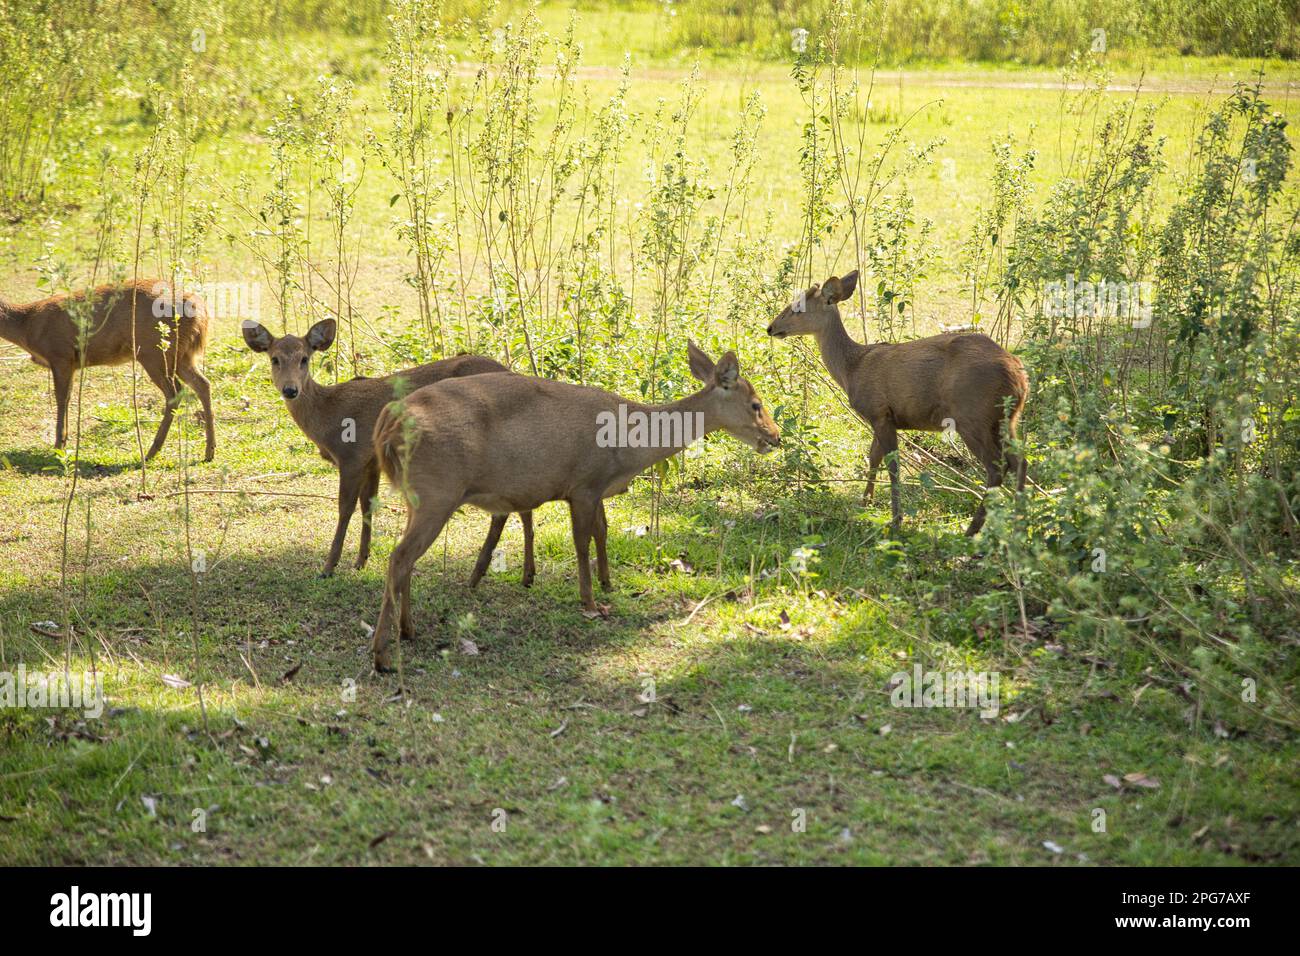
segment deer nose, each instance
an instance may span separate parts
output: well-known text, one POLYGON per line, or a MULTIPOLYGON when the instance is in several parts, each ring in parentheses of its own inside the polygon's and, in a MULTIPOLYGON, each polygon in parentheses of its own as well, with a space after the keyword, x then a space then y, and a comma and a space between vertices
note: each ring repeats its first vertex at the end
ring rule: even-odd
POLYGON ((282 394, 287 399, 292 399, 297 397, 299 391, 296 386, 288 385, 282 388, 282 394))
POLYGON ((766 331, 769 336, 774 336, 774 327, 775 323, 773 323, 768 326, 766 331))

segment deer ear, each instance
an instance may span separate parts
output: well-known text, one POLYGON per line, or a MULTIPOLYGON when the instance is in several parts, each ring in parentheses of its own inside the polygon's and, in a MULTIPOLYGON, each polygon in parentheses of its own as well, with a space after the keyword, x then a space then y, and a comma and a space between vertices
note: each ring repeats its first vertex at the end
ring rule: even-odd
POLYGON ((838 301, 846 300, 852 296, 858 283, 859 274, 857 269, 840 278, 840 293, 838 301))
POLYGON ((712 383, 715 364, 704 352, 697 347, 693 341, 688 340, 687 346, 689 366, 692 375, 701 382, 707 384, 712 383))
POLYGON ((268 330, 260 324, 251 320, 245 320, 242 324, 243 336, 248 347, 255 352, 266 352, 274 342, 274 338, 268 330))
POLYGON ((818 292, 818 297, 828 304, 832 304, 840 301, 843 297, 841 294, 841 279, 835 276, 831 276, 822 284, 818 292))
POLYGON ((739 377, 738 359, 734 351, 728 351, 717 363, 713 372, 714 383, 721 389, 728 390, 734 387, 739 377))
POLYGON ((336 332, 336 322, 332 319, 326 319, 317 323, 310 328, 306 336, 307 343, 313 350, 322 351, 328 349, 334 340, 336 332))

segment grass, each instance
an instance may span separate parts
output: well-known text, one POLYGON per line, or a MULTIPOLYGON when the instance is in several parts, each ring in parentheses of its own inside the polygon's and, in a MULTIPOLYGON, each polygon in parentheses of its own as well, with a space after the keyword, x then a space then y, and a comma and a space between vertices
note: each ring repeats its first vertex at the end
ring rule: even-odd
MULTIPOLYGON (((388 489, 369 568, 317 578, 334 522, 336 477, 280 406, 263 360, 244 349, 234 320, 217 321, 206 364, 218 421, 217 461, 193 465, 202 437, 186 406, 141 498, 126 369, 92 369, 83 408, 80 492, 91 499, 89 543, 84 510, 71 513, 67 588, 84 642, 73 650, 30 627, 61 616, 61 525, 70 465, 48 447, 54 419, 47 373, 4 344, 0 359, 0 666, 17 669, 101 668, 109 703, 101 721, 49 709, 0 712, 0 849, 9 863, 752 863, 1170 865, 1300 862, 1295 739, 1279 731, 1238 732, 1193 719, 1178 684, 1149 673, 1139 651, 1102 660, 1062 642, 1037 608, 1025 633, 1007 584, 961 535, 974 500, 909 480, 903 541, 886 542, 887 496, 860 503, 866 434, 828 390, 816 389, 809 410, 834 471, 826 488, 797 490, 776 478, 777 461, 723 451, 726 438, 670 479, 658 535, 636 533, 652 522, 647 481, 611 504, 611 615, 591 621, 580 612, 566 508, 556 503, 539 510, 537 583, 519 586, 520 532, 512 523, 503 541, 511 568, 470 591, 464 585, 488 520, 462 512, 416 570, 417 643, 403 648, 404 681, 371 675, 365 647, 402 514, 388 489), (968 710, 894 708, 887 685, 911 666, 999 672, 1002 712, 989 721, 968 710), (179 509, 188 500, 194 549, 205 556, 195 611, 179 509), (790 572, 790 552, 813 545, 813 577, 790 572), (1142 773, 1160 785, 1114 787, 1102 778, 1142 773), (710 482, 717 469, 741 469, 739 482, 710 482)), ((991 140, 1011 132, 1044 148, 1037 185, 1061 176, 1055 145, 1061 102, 1047 72, 946 64, 882 82, 872 104, 894 118, 930 102, 909 129, 914 139, 946 138, 935 159, 955 161, 955 181, 935 173, 912 180, 920 214, 934 217, 940 256, 917 307, 916 332, 967 318, 956 251, 987 191, 991 140)), ((754 177, 782 235, 798 232, 798 96, 783 66, 728 57, 705 63, 705 99, 692 134, 719 179, 739 104, 757 87, 768 106, 754 177)), ((389 229, 391 182, 371 169, 356 202, 365 252, 355 298, 374 330, 363 338, 374 372, 396 362, 384 343, 414 310, 402 244, 389 229)), ((609 95, 625 35, 648 63, 631 94, 640 112, 674 93, 688 61, 658 45, 638 10, 586 17, 592 100, 609 95)), ((35 219, 0 224, 0 289, 13 300, 36 294, 32 262, 44 251, 77 263, 91 259, 90 208, 66 207, 53 236, 35 219)), ((1153 88, 1185 85, 1198 93, 1142 93, 1165 100, 1160 120, 1176 170, 1210 86, 1222 91, 1241 61, 1157 61, 1153 88)), ((383 131, 376 41, 305 36, 288 45, 307 73, 329 60, 358 82, 358 97, 383 131)), ((267 177, 261 117, 241 118, 227 135, 206 139, 192 162, 215 182, 267 177)), ((785 394, 797 353, 788 344, 742 346, 741 365, 765 394, 785 394)), ((108 109, 99 141, 130 156, 144 135, 127 103, 108 109)), ((253 265, 229 244, 210 242, 200 266, 207 280, 247 279, 253 265)), ((144 385, 146 442, 159 412, 157 393, 144 385)), ((1295 121, 1282 69, 1276 106, 1295 121)), ((342 566, 355 554, 355 524, 342 566)))
MULTIPOLYGON (((870 98, 871 148, 893 127, 908 117, 907 138, 918 144, 943 139, 930 167, 909 180, 917 218, 931 218, 939 257, 912 314, 918 334, 970 320, 959 249, 981 205, 989 202, 994 143, 1012 137, 1022 150, 1032 146, 1041 153, 1030 180, 1040 193, 1066 174, 1073 118, 1064 115, 1060 71, 945 63, 926 68, 882 72, 870 98)), ((614 94, 624 52, 632 56, 633 78, 628 109, 647 118, 661 100, 672 103, 696 59, 701 58, 703 98, 690 132, 689 147, 711 170, 707 180, 720 188, 727 174, 732 133, 746 97, 757 89, 768 111, 758 137, 750 229, 762 229, 762 216, 770 212, 781 235, 797 236, 800 214, 799 132, 807 114, 786 64, 704 57, 658 46, 647 22, 660 15, 652 11, 615 9, 599 16, 579 10, 585 67, 579 77, 597 106, 614 94)), ((1109 103, 1129 98, 1159 106, 1157 127, 1170 165, 1161 193, 1168 199, 1189 156, 1192 129, 1204 118, 1208 102, 1263 69, 1271 104, 1294 125, 1300 118, 1294 93, 1300 72, 1294 63, 1215 58, 1152 58, 1135 65, 1117 64, 1109 103)), ((232 118, 230 130, 203 140, 190 162, 209 177, 198 195, 218 203, 219 215, 203 263, 203 279, 248 281, 253 266, 241 249, 217 238, 246 227, 223 201, 221 191, 244 175, 264 187, 269 181, 268 117, 252 112, 232 118)), ((401 281, 406 246, 391 227, 393 183, 372 160, 358 194, 356 227, 367 249, 356 282, 355 304, 368 316, 387 308, 406 315, 415 313, 415 293, 401 281)), ((354 140, 367 124, 382 136, 390 126, 383 106, 383 40, 307 33, 277 46, 277 58, 294 64, 289 73, 304 91, 316 75, 336 73, 357 83, 356 107, 349 126, 354 140)), ((92 204, 52 211, 63 227, 52 231, 40 219, 19 221, 0 231, 0 288, 14 301, 38 293, 31 265, 41 254, 80 263, 93 256, 92 204)), ((108 98, 95 142, 129 157, 145 140, 136 92, 121 88, 108 98)), ((644 143, 633 134, 623 158, 621 180, 625 193, 643 190, 644 143)), ((319 255, 328 239, 326 203, 319 201, 309 222, 319 255)), ((814 271, 818 280, 842 264, 839 243, 819 250, 814 271)), ((562 32, 570 10, 559 3, 540 8, 542 22, 553 34, 562 32)), ((554 119, 543 96, 542 127, 554 119)), ((466 64, 462 76, 468 84, 473 70, 466 64)), ((223 335, 238 335, 233 322, 223 335)), ((266 110, 279 107, 269 95, 266 110)))
MULTIPOLYGON (((852 487, 788 499, 674 494, 656 556, 644 489, 612 504, 610 618, 588 621, 578 607, 566 509, 552 504, 539 513, 539 577, 531 592, 519 587, 520 534, 511 526, 504 540, 511 569, 469 592, 464 585, 487 520, 463 512, 416 572, 417 643, 404 649, 405 683, 369 675, 365 623, 374 623, 386 557, 400 524, 390 495, 369 568, 317 578, 334 516, 331 501, 255 494, 201 495, 199 489, 256 489, 331 497, 335 480, 269 393, 264 369, 227 345, 210 357, 220 413, 218 461, 191 468, 192 525, 208 566, 200 584, 198 667, 190 643, 189 580, 176 521, 178 436, 167 447, 151 500, 138 500, 120 408, 89 427, 84 483, 93 490, 91 565, 81 567, 82 533, 73 527, 70 589, 105 680, 108 708, 100 721, 73 712, 8 711, 0 723, 0 836, 10 863, 773 863, 1208 864, 1296 860, 1294 742, 1254 737, 1221 738, 1204 725, 1188 729, 1177 690, 1134 674, 1131 661, 1085 662, 1041 631, 1028 641, 1013 622, 980 621, 970 606, 999 586, 960 536, 963 502, 913 489, 901 555, 879 548, 881 523, 863 518, 852 487), (892 708, 887 684, 917 661, 930 668, 1000 671, 1002 713, 987 722, 971 711, 892 708), (813 581, 771 571, 814 534, 824 542, 813 581), (1102 777, 1142 772, 1160 788, 1114 790, 1102 777), (168 687, 163 674, 203 683, 207 729, 193 688, 168 687), (1096 810, 1105 811, 1106 832, 1091 830, 1096 810), (206 811, 205 832, 194 832, 195 811, 206 811), (692 573, 665 566, 680 554, 692 573)), ((31 623, 58 617, 59 518, 63 482, 34 422, 4 436, 11 466, 0 472, 0 632, 5 668, 62 669, 64 642, 32 633, 31 623)), ((39 374, 6 375, 0 401, 11 412, 40 407, 39 374)), ((191 454, 201 436, 185 416, 191 454)), ((70 659, 74 671, 91 666, 83 651, 70 659)))

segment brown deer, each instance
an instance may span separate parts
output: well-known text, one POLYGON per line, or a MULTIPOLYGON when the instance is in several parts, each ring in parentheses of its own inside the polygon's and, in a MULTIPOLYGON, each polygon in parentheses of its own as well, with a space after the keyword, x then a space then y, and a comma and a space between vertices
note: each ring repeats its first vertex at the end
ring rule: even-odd
MULTIPOLYGON (((770 336, 810 335, 816 338, 825 367, 848 396, 853 410, 873 429, 866 497, 872 497, 878 465, 887 455, 891 489, 892 532, 896 534, 902 521, 897 453, 899 430, 956 431, 985 468, 988 488, 998 487, 1007 472, 1016 476, 1017 490, 1024 490, 1025 462, 1009 448, 1008 439, 1016 439, 1018 425, 1028 393, 1028 380, 1021 361, 984 334, 946 333, 904 343, 862 345, 850 338, 841 320, 838 303, 852 296, 859 278, 856 270, 841 278, 834 276, 804 292, 768 326, 770 336)), ((972 537, 984 524, 986 509, 982 500, 965 534, 972 537)))
POLYGON ((601 499, 624 492, 635 476, 708 432, 723 429, 762 454, 780 445, 779 432, 751 384, 740 376, 736 355, 729 351, 716 365, 691 342, 688 346, 690 371, 705 387, 689 397, 664 405, 640 405, 603 390, 523 376, 482 376, 444 381, 421 389, 387 407, 376 425, 373 442, 384 472, 407 500, 408 515, 405 533, 391 555, 380 615, 371 643, 377 671, 390 669, 389 633, 400 600, 400 639, 413 636, 410 603, 412 567, 438 536, 450 515, 467 503, 493 513, 528 510, 555 499, 569 502, 581 600, 588 613, 596 610, 591 584, 590 545, 594 536, 601 587, 611 588, 606 551, 607 524, 601 499))
POLYGON ((163 416, 145 460, 151 459, 162 447, 171 425, 181 383, 189 386, 200 400, 205 427, 205 461, 212 461, 216 450, 209 382, 198 369, 208 337, 208 315, 201 298, 190 292, 177 297, 168 282, 140 281, 98 287, 91 292, 54 296, 24 305, 0 303, 0 335, 30 354, 32 361, 51 370, 57 406, 55 448, 66 445, 67 411, 75 372, 86 367, 125 364, 134 357, 165 398, 163 416))
MULTIPOLYGON (((311 353, 328 350, 336 336, 336 321, 327 318, 313 325, 304 337, 288 335, 277 338, 257 322, 246 320, 241 328, 248 348, 269 354, 273 383, 297 425, 339 471, 338 523, 321 577, 331 576, 339 560, 351 519, 359 501, 362 506, 362 532, 355 569, 363 569, 369 556, 373 508, 379 484, 379 465, 375 457, 372 435, 381 410, 398 395, 399 383, 403 394, 444 379, 491 373, 509 373, 504 365, 483 356, 463 355, 400 371, 381 378, 358 378, 332 386, 317 383, 310 372, 311 353)), ((470 587, 475 587, 485 573, 509 514, 493 514, 490 529, 471 576, 470 587)), ((531 510, 520 512, 524 532, 525 554, 523 585, 531 586, 535 574, 531 510)))

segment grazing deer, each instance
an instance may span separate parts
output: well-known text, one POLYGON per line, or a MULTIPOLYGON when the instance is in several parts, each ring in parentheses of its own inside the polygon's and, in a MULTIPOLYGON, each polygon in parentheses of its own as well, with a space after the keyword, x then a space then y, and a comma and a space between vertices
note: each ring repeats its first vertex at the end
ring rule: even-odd
MULTIPOLYGON (((1024 490, 1025 462, 1011 451, 1007 440, 1017 438, 1017 427, 1028 393, 1028 380, 1021 361, 983 334, 946 333, 904 343, 863 345, 850 338, 841 319, 838 303, 852 296, 859 277, 855 270, 842 278, 834 277, 805 291, 768 326, 769 336, 811 335, 816 339, 825 367, 848 396, 854 411, 873 429, 866 497, 872 497, 878 465, 887 455, 891 489, 892 530, 896 534, 902 519, 897 454, 899 430, 947 431, 954 428, 986 469, 987 488, 998 487, 1007 473, 1016 475, 1017 490, 1024 490)), ((982 500, 965 534, 972 537, 984 524, 986 509, 982 500)))
MULTIPOLYGON (((379 465, 375 457, 371 434, 382 409, 395 398, 399 380, 406 392, 449 378, 510 371, 504 365, 482 356, 463 355, 400 371, 381 378, 358 378, 332 386, 316 383, 310 369, 311 353, 328 349, 334 341, 337 323, 331 318, 315 323, 302 338, 290 334, 277 338, 258 323, 246 319, 242 326, 245 342, 252 351, 269 353, 272 380, 296 424, 339 471, 338 524, 321 576, 331 576, 339 560, 349 525, 359 501, 362 505, 362 533, 355 569, 364 568, 369 555, 374 500, 379 487, 379 465)), ((509 514, 494 514, 489 531, 469 583, 474 588, 485 573, 509 514)), ((531 586, 534 576, 533 528, 531 511, 520 512, 524 532, 525 554, 523 585, 531 586)))
POLYGON ((405 533, 391 555, 380 615, 371 643, 377 671, 390 669, 389 635, 400 599, 400 639, 411 638, 411 577, 414 564, 438 536, 447 520, 461 505, 470 504, 493 513, 528 510, 555 499, 569 502, 582 605, 590 612, 596 610, 591 584, 590 545, 594 535, 601 586, 610 589, 606 548, 607 524, 601 499, 624 492, 637 474, 674 454, 693 438, 721 428, 763 454, 780 445, 779 432, 751 384, 740 376, 736 355, 730 351, 716 364, 690 342, 688 350, 691 373, 705 385, 701 391, 673 403, 653 406, 630 402, 603 390, 523 376, 483 376, 445 381, 421 389, 387 407, 376 425, 373 442, 384 472, 407 500, 408 515, 405 533), (622 433, 621 422, 656 423, 670 433, 666 441, 635 429, 622 433), (620 421, 620 435, 612 436, 614 420, 620 421))
POLYGON ((73 379, 78 370, 94 366, 117 365, 131 361, 133 355, 165 398, 163 416, 145 460, 151 459, 163 445, 171 425, 181 382, 191 387, 201 402, 206 435, 204 461, 212 461, 216 450, 209 382, 198 369, 208 337, 208 315, 202 299, 189 292, 177 299, 170 284, 155 280, 101 286, 90 292, 55 296, 24 305, 0 303, 0 335, 29 353, 34 363, 51 369, 57 405, 55 448, 66 445, 67 413, 73 379))

